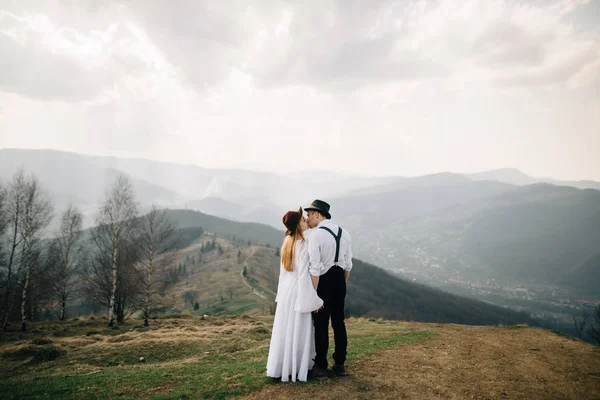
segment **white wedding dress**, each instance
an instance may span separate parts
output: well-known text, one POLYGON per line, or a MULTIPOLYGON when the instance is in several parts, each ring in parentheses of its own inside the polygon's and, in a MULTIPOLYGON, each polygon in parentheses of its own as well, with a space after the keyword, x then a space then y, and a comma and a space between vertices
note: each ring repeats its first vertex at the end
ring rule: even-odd
POLYGON ((323 301, 318 297, 311 280, 308 270, 308 254, 306 242, 298 241, 296 245, 293 272, 286 271, 281 263, 280 274, 276 299, 277 304, 267 364, 267 376, 274 378, 280 378, 284 383, 290 380, 306 382, 308 371, 313 368, 315 353, 314 330, 311 312, 318 309, 323 305, 323 301))

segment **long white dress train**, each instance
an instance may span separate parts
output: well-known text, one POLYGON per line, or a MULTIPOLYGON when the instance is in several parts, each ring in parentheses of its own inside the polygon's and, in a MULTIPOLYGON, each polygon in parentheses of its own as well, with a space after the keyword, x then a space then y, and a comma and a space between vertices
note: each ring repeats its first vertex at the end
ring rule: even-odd
POLYGON ((289 272, 281 266, 276 300, 277 304, 267 364, 267 376, 280 379, 286 383, 290 378, 294 382, 298 381, 306 382, 309 369, 313 368, 315 353, 314 330, 311 312, 321 307, 324 303, 318 296, 313 286, 308 270, 308 259, 307 244, 299 240, 296 245, 293 271, 289 272))

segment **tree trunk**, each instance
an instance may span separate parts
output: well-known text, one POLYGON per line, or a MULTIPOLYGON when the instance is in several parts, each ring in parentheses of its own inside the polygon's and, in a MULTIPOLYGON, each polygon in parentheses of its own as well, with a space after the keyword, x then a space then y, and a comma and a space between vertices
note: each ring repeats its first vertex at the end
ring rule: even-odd
POLYGON ((64 321, 66 317, 66 308, 69 290, 69 274, 70 250, 71 246, 70 237, 67 239, 66 252, 65 257, 62 274, 62 283, 61 281, 62 290, 60 302, 61 311, 60 318, 61 321, 64 321))
POLYGON ((113 252, 112 275, 112 282, 111 295, 109 305, 108 327, 112 327, 114 324, 114 313, 115 301, 117 285, 117 273, 118 239, 118 235, 113 235, 113 252))
POLYGON ((64 321, 66 317, 66 296, 61 296, 60 305, 60 321, 64 321))
POLYGON ((145 307, 144 314, 145 318, 144 322, 144 326, 149 326, 148 321, 150 314, 150 294, 152 285, 153 263, 153 247, 151 244, 149 251, 149 260, 147 280, 146 284, 145 301, 145 307))
POLYGON ((23 288, 21 308, 22 320, 22 331, 26 331, 27 327, 26 305, 29 286, 30 276, 30 271, 31 267, 29 262, 27 262, 26 271, 26 275, 25 282, 23 288))
POLYGON ((125 303, 123 298, 120 298, 118 302, 116 302, 115 313, 116 319, 119 324, 120 324, 124 323, 124 319, 126 311, 126 308, 125 303))
POLYGON ((2 329, 6 330, 8 324, 8 320, 10 312, 12 308, 9 303, 12 299, 11 293, 12 281, 12 268, 14 261, 14 257, 16 249, 19 243, 17 240, 18 226, 19 202, 17 202, 17 208, 15 216, 13 235, 12 245, 11 252, 9 259, 7 274, 7 284, 4 302, 4 306, 3 323, 2 329))

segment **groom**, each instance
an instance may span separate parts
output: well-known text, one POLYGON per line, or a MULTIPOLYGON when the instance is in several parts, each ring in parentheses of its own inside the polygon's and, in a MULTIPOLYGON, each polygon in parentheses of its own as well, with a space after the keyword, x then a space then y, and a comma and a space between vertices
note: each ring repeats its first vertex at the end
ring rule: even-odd
POLYGON ((316 350, 315 365, 313 369, 313 378, 326 378, 328 374, 327 369, 328 365, 327 356, 329 344, 328 330, 330 317, 334 333, 335 350, 333 357, 335 364, 332 368, 332 372, 337 376, 347 376, 344 365, 347 352, 347 336, 344 320, 346 288, 352 266, 351 238, 349 233, 331 222, 330 205, 322 200, 314 200, 310 206, 305 208, 308 215, 308 224, 310 228, 315 228, 308 240, 309 270, 313 284, 319 297, 324 301, 323 308, 313 313, 313 320, 315 331, 315 344, 316 350))

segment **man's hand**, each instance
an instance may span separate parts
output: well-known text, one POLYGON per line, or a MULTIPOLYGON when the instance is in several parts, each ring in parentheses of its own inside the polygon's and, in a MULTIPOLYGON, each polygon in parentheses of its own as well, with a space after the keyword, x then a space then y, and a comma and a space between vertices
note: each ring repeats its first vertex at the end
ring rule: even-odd
POLYGON ((350 271, 344 271, 344 276, 346 284, 347 283, 349 279, 350 273, 350 271))
POLYGON ((311 279, 313 284, 314 289, 316 290, 318 289, 319 279, 320 278, 319 276, 315 276, 311 275, 311 279))

